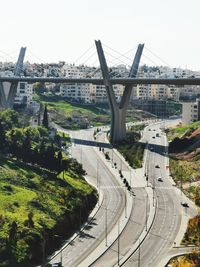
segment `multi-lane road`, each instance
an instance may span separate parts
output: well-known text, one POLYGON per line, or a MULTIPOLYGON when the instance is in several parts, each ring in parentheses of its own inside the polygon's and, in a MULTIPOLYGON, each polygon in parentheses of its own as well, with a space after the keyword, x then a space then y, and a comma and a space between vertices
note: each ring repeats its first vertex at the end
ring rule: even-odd
MULTIPOLYGON (((174 242, 180 241, 180 235, 179 231, 182 226, 183 217, 195 214, 195 210, 190 206, 187 210, 181 206, 182 196, 174 186, 169 178, 169 165, 167 153, 167 142, 166 137, 160 128, 164 127, 163 122, 157 122, 156 124, 152 124, 145 128, 142 141, 147 142, 146 161, 144 168, 135 172, 128 167, 118 155, 110 148, 105 148, 109 153, 113 160, 109 162, 105 160, 104 154, 89 141, 93 139, 93 129, 70 132, 74 142, 71 149, 71 155, 84 165, 83 166, 87 173, 88 181, 97 187, 100 194, 100 200, 96 208, 96 211, 91 221, 72 242, 68 244, 62 252, 62 265, 71 267, 80 266, 86 267, 89 266, 128 266, 155 267, 159 265, 163 258, 167 257, 171 252, 174 242), (116 162, 118 169, 122 169, 128 180, 133 186, 134 196, 130 196, 121 182, 117 171, 113 167, 113 162, 116 162), (145 172, 148 177, 148 183, 144 176, 145 172), (124 217, 123 224, 123 228, 120 223, 124 217), (118 232, 113 230, 118 226, 118 232), (127 205, 131 211, 127 212, 127 205), (109 233, 112 238, 109 239, 109 233)), ((59 253, 51 262, 58 262, 61 256, 59 253)), ((100 134, 99 141, 104 142, 105 138, 105 134, 100 134)))

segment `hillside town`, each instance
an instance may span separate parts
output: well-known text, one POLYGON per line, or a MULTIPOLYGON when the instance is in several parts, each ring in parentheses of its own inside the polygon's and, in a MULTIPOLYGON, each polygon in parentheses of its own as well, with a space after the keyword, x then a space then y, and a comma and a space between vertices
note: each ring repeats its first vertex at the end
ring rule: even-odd
MULTIPOLYGON (((170 107, 169 102, 180 103, 182 107, 182 120, 184 124, 186 124, 200 120, 200 103, 198 99, 200 96, 200 86, 187 85, 187 86, 163 85, 156 84, 148 85, 141 85, 139 84, 133 88, 130 100, 136 107, 152 113, 159 117, 164 117, 174 115, 174 113, 169 111, 170 107)), ((62 98, 72 102, 89 104, 104 103, 108 101, 104 85, 86 84, 55 84, 49 83, 37 85, 25 82, 21 82, 18 84, 17 93, 15 99, 15 105, 22 105, 32 110, 36 113, 39 109, 39 106, 37 102, 33 100, 34 89, 39 87, 41 92, 45 95, 49 95, 54 94, 62 98)), ((102 76, 100 68, 81 65, 70 64, 63 62, 47 64, 40 64, 25 62, 22 72, 23 76, 28 77, 55 77, 78 78, 101 78, 102 76)), ((200 72, 187 69, 175 68, 171 68, 164 66, 151 67, 143 64, 139 69, 137 77, 142 78, 200 78, 200 72)), ((116 67, 110 68, 110 73, 111 77, 119 78, 128 76, 129 68, 124 65, 119 65, 116 67)), ((12 77, 15 65, 11 62, 0 62, 0 76, 8 76, 12 77)), ((120 84, 113 86, 117 101, 120 101, 123 94, 124 86, 120 84)), ((7 93, 9 89, 9 84, 7 86, 7 93)))

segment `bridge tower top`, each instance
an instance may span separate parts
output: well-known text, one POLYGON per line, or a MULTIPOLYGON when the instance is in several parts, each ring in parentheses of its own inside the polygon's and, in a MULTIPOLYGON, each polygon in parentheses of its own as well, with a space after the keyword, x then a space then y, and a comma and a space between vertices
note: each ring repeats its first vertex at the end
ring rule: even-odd
POLYGON ((14 72, 14 76, 20 76, 20 75, 23 70, 23 63, 25 55, 26 49, 26 47, 21 47, 20 51, 16 65, 14 72))

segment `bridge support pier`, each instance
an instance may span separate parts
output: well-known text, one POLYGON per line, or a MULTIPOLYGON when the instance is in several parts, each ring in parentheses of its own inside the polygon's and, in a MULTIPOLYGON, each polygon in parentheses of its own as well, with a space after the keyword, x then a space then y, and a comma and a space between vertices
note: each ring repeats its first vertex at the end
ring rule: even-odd
MULTIPOLYGON (((0 82, 0 107, 5 108, 12 108, 14 103, 14 99, 16 95, 17 91, 18 82, 12 82, 9 89, 7 99, 6 96, 5 91, 5 87, 3 82, 0 82)), ((20 74, 23 70, 23 62, 25 55, 26 48, 25 47, 21 47, 19 55, 14 72, 14 76, 19 76, 20 74)))
POLYGON ((7 102, 5 93, 3 83, 4 82, 0 82, 0 107, 5 108, 7 107, 7 102))
MULTIPOLYGON (((102 47, 101 42, 99 41, 95 41, 96 46, 99 59, 103 77, 104 83, 105 85, 111 111, 111 122, 110 141, 113 145, 125 139, 126 137, 126 112, 128 107, 128 103, 131 95, 133 85, 126 85, 124 91, 122 98, 119 104, 117 103, 112 85, 109 80, 110 80, 110 77, 106 61, 102 47)), ((143 49, 144 45, 145 44, 139 44, 137 50, 131 69, 129 74, 129 78, 135 78, 137 74, 139 64, 143 49)))

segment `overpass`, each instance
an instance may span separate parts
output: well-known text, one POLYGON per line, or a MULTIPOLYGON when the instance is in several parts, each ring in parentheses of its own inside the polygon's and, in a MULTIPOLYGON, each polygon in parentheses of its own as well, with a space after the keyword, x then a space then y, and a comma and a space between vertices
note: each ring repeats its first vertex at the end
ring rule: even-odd
POLYGON ((112 144, 114 144, 122 140, 126 137, 126 131, 125 122, 126 112, 132 89, 135 85, 140 84, 164 84, 181 86, 186 85, 200 85, 200 78, 176 78, 170 79, 164 78, 136 78, 140 60, 143 50, 144 44, 139 44, 137 50, 135 57, 132 64, 128 78, 112 78, 109 73, 103 49, 100 41, 95 41, 97 51, 98 55, 103 78, 76 78, 54 77, 21 77, 20 74, 22 69, 25 52, 26 48, 21 48, 20 54, 17 62, 13 77, 0 77, 0 106, 4 108, 13 108, 14 98, 16 93, 18 82, 25 82, 32 83, 39 82, 46 83, 44 82, 53 83, 89 83, 99 85, 105 85, 111 111, 111 125, 110 140, 112 144), (125 86, 125 88, 120 103, 117 103, 114 92, 113 87, 114 84, 120 84, 125 86), (6 100, 5 92, 3 84, 5 82, 10 83, 10 89, 6 100))
MULTIPOLYGON (((124 85, 124 86, 128 85, 147 84, 159 84, 176 85, 180 86, 187 85, 200 85, 200 78, 109 78, 108 81, 111 85, 118 84, 124 85)), ((39 82, 46 83, 44 82, 51 83, 64 83, 68 84, 75 83, 89 83, 97 85, 104 85, 104 80, 100 78, 96 79, 97 78, 75 78, 53 77, 15 77, 6 77, 0 76, 0 83, 3 82, 10 82, 10 83, 14 82, 18 83, 19 82, 23 82, 34 83, 39 82)))

